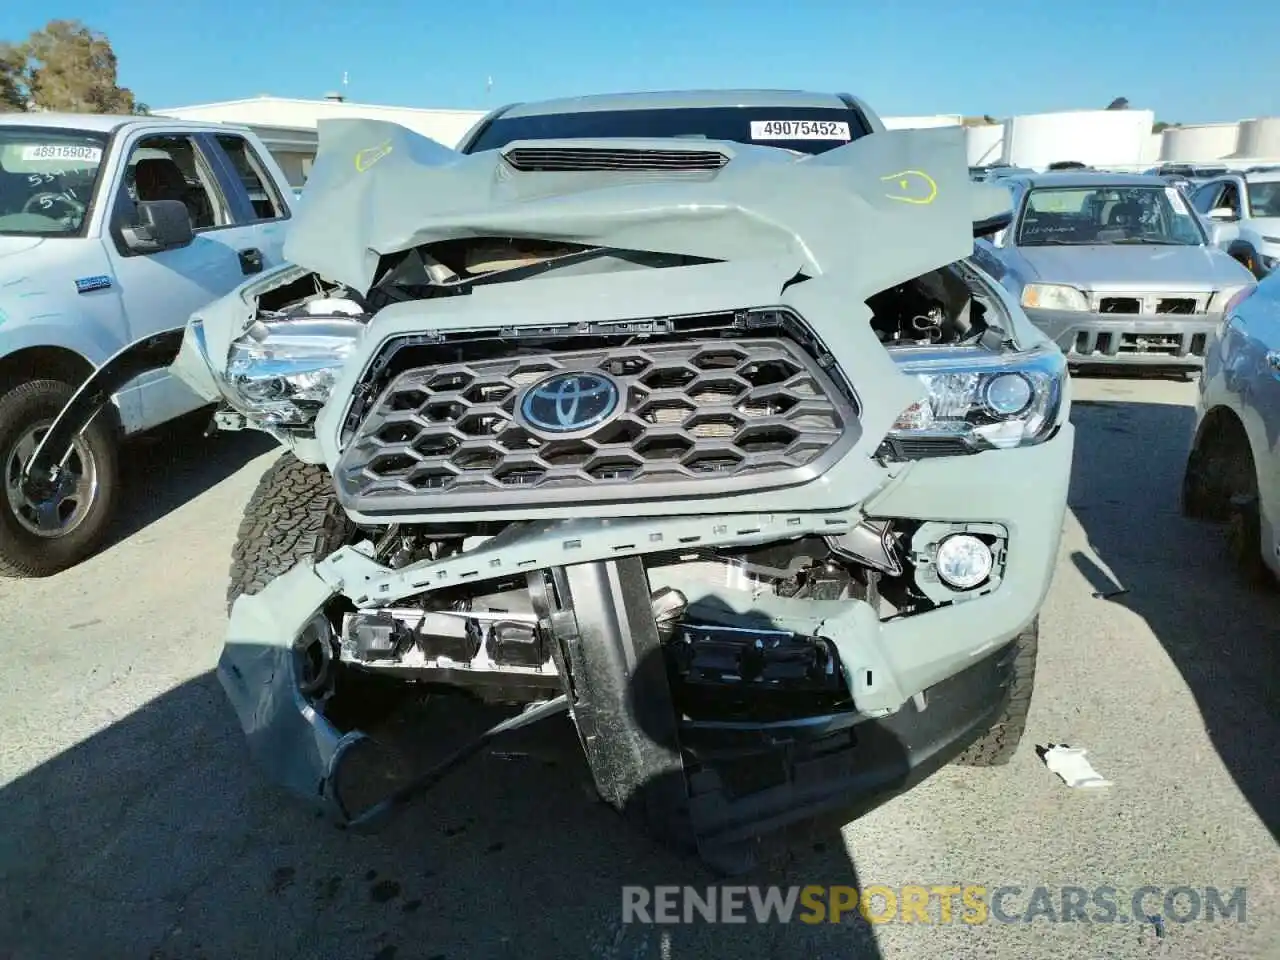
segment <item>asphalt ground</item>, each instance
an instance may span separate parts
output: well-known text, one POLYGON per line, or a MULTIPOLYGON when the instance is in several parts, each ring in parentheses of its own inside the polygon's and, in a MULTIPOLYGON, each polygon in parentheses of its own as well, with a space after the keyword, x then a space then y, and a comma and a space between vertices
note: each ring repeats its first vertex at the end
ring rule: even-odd
MULTIPOLYGON (((1038 677, 1027 736, 1014 762, 1000 769, 946 768, 917 788, 824 838, 782 872, 749 877, 745 883, 837 886, 847 908, 851 890, 913 886, 1009 889, 985 917, 960 907, 943 923, 935 895, 928 916, 877 923, 848 908, 842 922, 792 923, 623 923, 622 886, 712 884, 702 867, 656 848, 592 798, 564 725, 481 755, 376 836, 355 836, 327 826, 258 775, 212 671, 221 647, 228 556, 243 504, 276 450, 255 434, 208 439, 184 424, 130 449, 129 494, 113 546, 75 569, 44 581, 0 581, 0 951, 0 960, 267 958, 438 960, 468 958, 845 958, 1280 957, 1279 589, 1247 589, 1227 569, 1219 530, 1180 517, 1176 496, 1192 418, 1193 385, 1164 381, 1076 380, 1077 461, 1060 563, 1043 617, 1038 677), (1078 745, 1113 786, 1097 791, 1071 790, 1044 767, 1034 747, 1051 743, 1078 745), (1233 914, 1210 921, 1211 887, 1233 914)), ((435 702, 399 720, 402 735, 433 743, 461 723, 435 702)), ((877 894, 870 915, 889 910, 877 894)))

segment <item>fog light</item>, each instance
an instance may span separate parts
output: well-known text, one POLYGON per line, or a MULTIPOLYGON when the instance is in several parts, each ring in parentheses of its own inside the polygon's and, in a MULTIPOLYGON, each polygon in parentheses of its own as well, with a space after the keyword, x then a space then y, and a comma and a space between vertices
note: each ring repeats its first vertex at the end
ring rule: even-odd
POLYGON ((946 537, 939 544, 935 561, 935 568, 940 579, 949 586, 958 589, 970 589, 981 584, 990 576, 993 566, 993 556, 989 547, 980 538, 967 534, 958 534, 946 537))

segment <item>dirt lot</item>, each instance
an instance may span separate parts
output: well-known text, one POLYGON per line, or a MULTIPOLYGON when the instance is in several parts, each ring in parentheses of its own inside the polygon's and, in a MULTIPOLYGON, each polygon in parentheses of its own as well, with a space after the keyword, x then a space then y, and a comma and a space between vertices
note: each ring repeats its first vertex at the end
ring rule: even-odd
MULTIPOLYGON (((1021 914, 1033 887, 1114 886, 1125 917, 1131 892, 1142 886, 1247 888, 1247 922, 1024 923, 871 925, 853 915, 843 925, 644 926, 621 923, 622 884, 708 884, 702 869, 651 847, 592 799, 563 727, 542 732, 525 757, 485 754, 376 837, 337 832, 265 784, 248 760, 241 735, 211 670, 220 651, 227 561, 242 505, 275 450, 255 436, 203 440, 187 428, 134 451, 126 516, 116 545, 75 570, 45 582, 0 581, 0 632, 7 653, 0 672, 0 958, 342 958, 348 960, 459 960, 469 958, 921 957, 1280 957, 1280 765, 1280 590, 1249 592, 1224 569, 1218 531, 1180 518, 1176 494, 1192 411, 1192 384, 1087 379, 1076 384, 1077 466, 1060 564, 1043 621, 1040 669, 1027 740, 1012 765, 998 770, 951 768, 830 837, 786 874, 751 878, 756 883, 1019 886, 1004 909, 1021 914), (1071 791, 1043 768, 1033 747, 1052 741, 1082 746, 1114 787, 1100 792, 1071 791)), ((405 718, 407 735, 431 740, 443 721, 434 712, 405 718)))

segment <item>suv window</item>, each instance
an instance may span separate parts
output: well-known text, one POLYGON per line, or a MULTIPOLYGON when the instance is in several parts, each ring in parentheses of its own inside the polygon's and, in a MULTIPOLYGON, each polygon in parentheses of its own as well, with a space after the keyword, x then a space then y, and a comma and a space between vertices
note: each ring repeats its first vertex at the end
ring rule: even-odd
POLYGON ((779 147, 806 154, 819 154, 871 133, 861 112, 848 108, 824 107, 700 107, 588 111, 520 117, 499 117, 482 130, 465 152, 470 153, 496 149, 518 140, 634 137, 712 139, 779 147))
POLYGON ((227 202, 218 186, 207 158, 191 136, 162 135, 142 138, 132 148, 126 168, 124 190, 116 216, 132 217, 132 211, 126 208, 133 202, 164 200, 180 200, 187 208, 195 231, 231 224, 231 218, 227 202))
POLYGON ((272 179, 253 147, 244 137, 231 134, 217 134, 216 140, 226 153, 247 193, 255 213, 255 222, 284 218, 288 212, 276 190, 272 179))

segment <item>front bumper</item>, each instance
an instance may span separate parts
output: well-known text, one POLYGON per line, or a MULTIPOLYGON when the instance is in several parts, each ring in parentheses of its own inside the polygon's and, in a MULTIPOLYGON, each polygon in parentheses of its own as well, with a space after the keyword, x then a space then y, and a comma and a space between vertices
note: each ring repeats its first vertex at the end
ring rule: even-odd
POLYGON ((1208 343, 1221 318, 1221 313, 1159 317, 1034 309, 1025 312, 1033 324, 1053 340, 1073 364, 1120 365, 1201 368, 1208 343))
MULTIPOLYGON (((725 841, 767 825, 776 827, 826 809, 853 809, 909 787, 966 746, 998 716, 1007 694, 1009 643, 1038 615, 1056 564, 1074 444, 1073 427, 1067 422, 1051 440, 1034 447, 917 462, 857 508, 839 514, 796 511, 788 514, 568 520, 529 523, 456 557, 389 570, 355 547, 344 548, 318 564, 304 563, 234 604, 218 674, 257 759, 279 783, 346 822, 360 813, 343 793, 340 774, 343 758, 368 741, 361 731, 339 731, 298 686, 298 643, 329 601, 339 595, 368 611, 434 589, 532 567, 558 569, 581 582, 633 582, 645 550, 676 542, 725 547, 808 535, 837 535, 867 516, 893 518, 945 517, 952 523, 999 523, 1007 532, 1007 560, 999 586, 982 596, 921 613, 881 620, 872 606, 859 600, 819 601, 747 596, 747 610, 766 614, 776 627, 826 637, 839 654, 855 708, 848 724, 813 735, 852 739, 836 752, 822 751, 795 780, 728 803, 722 789, 705 790, 706 779, 689 781, 691 811, 701 821, 700 842, 725 841), (626 577, 616 576, 618 564, 635 563, 626 577), (589 570, 605 571, 592 581, 589 570)), ((580 606, 576 634, 583 643, 606 643, 611 630, 587 624, 580 606)), ((724 593, 709 585, 702 597, 684 583, 691 603, 724 601, 724 593)))

